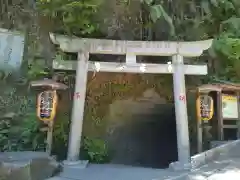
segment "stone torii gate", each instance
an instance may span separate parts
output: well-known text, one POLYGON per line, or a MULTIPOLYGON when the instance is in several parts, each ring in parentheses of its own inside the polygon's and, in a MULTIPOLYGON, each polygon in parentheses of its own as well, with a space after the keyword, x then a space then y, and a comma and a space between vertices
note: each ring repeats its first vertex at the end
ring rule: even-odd
POLYGON ((183 57, 198 57, 211 46, 212 40, 199 41, 193 42, 172 42, 130 41, 112 40, 90 39, 85 39, 68 37, 61 35, 50 34, 50 38, 54 44, 60 45, 61 50, 65 52, 73 52, 78 53, 78 61, 65 61, 59 62, 55 61, 52 66, 56 69, 69 70, 76 70, 76 76, 75 93, 80 93, 81 97, 73 99, 73 104, 69 142, 67 161, 71 164, 75 164, 82 163, 79 160, 80 149, 82 133, 85 98, 87 82, 87 75, 88 71, 120 72, 135 73, 164 73, 173 74, 174 93, 175 105, 178 154, 178 164, 184 166, 190 163, 190 151, 189 138, 188 121, 186 101, 185 82, 185 75, 207 75, 207 65, 184 65, 183 57), (126 55, 126 63, 112 62, 89 62, 89 53, 96 54, 105 54, 126 55), (136 62, 136 55, 149 56, 172 56, 172 61, 167 64, 141 64, 136 62))

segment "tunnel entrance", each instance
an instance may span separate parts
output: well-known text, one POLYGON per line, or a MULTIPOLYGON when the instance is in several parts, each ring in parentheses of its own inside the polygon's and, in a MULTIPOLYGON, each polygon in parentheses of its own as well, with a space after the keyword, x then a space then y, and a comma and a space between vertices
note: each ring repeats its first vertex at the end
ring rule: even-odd
POLYGON ((133 115, 130 119, 121 124, 121 126, 116 127, 114 133, 112 133, 112 140, 111 144, 113 149, 114 149, 111 163, 128 165, 141 167, 158 168, 168 168, 170 163, 178 160, 177 151, 177 139, 176 126, 174 104, 158 104, 153 107, 151 111, 147 113, 137 114, 133 115))

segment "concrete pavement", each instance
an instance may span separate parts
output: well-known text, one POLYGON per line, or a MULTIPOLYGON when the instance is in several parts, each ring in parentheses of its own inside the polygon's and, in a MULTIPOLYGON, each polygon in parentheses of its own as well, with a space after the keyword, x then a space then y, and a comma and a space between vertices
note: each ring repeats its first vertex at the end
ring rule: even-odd
POLYGON ((199 167, 195 167, 189 170, 175 171, 171 168, 167 169, 156 169, 133 167, 121 165, 112 165, 108 164, 102 165, 94 165, 90 164, 87 168, 77 168, 65 167, 63 171, 59 176, 52 178, 47 180, 229 180, 240 180, 240 142, 239 140, 232 143, 211 150, 199 155, 199 157, 206 155, 204 160, 197 158, 194 160, 202 161, 202 163, 199 167))

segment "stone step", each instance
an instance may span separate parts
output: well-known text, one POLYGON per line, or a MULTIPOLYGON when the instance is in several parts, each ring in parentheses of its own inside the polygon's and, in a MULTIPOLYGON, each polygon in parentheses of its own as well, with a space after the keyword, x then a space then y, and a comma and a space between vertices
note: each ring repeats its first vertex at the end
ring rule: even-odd
POLYGON ((45 179, 54 175, 56 171, 59 171, 60 166, 54 158, 50 157, 47 153, 43 152, 3 152, 5 153, 0 153, 0 179, 13 180, 11 179, 24 180, 45 180, 45 179))

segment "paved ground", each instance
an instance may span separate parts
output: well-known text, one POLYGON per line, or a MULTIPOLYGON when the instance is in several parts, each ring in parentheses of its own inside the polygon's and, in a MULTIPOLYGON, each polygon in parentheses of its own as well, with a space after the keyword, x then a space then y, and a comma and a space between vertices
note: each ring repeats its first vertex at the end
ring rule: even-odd
POLYGON ((228 160, 216 161, 202 167, 191 172, 175 172, 168 170, 163 170, 144 168, 137 168, 125 166, 109 165, 89 165, 89 167, 85 169, 80 169, 82 170, 76 169, 66 168, 63 173, 60 174, 59 177, 52 178, 49 180, 228 180, 226 179, 233 180, 240 180, 240 158, 234 161, 228 160))
POLYGON ((48 180, 240 180, 240 144, 236 149, 236 147, 228 153, 223 155, 219 158, 214 161, 210 162, 206 164, 200 168, 191 170, 187 172, 180 171, 176 172, 169 169, 163 170, 158 169, 140 168, 127 166, 115 165, 89 165, 86 169, 81 169, 65 168, 63 172, 57 177, 52 178, 48 180))
MULTIPOLYGON (((159 177, 165 176, 169 176, 170 171, 164 170, 145 168, 140 168, 127 166, 117 165, 90 165, 85 169, 78 170, 71 168, 65 168, 63 173, 59 174, 63 179, 60 180, 111 180, 109 179, 116 180, 152 180, 159 179, 159 177)), ((175 176, 179 173, 173 172, 172 171, 172 176, 175 176)), ((52 179, 50 180, 54 180, 56 179, 52 179)), ((56 180, 58 180, 57 177, 56 180)))

